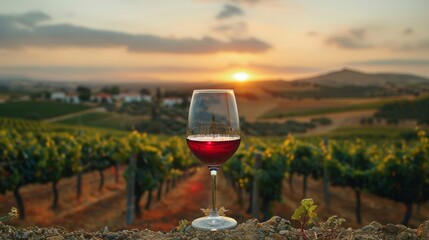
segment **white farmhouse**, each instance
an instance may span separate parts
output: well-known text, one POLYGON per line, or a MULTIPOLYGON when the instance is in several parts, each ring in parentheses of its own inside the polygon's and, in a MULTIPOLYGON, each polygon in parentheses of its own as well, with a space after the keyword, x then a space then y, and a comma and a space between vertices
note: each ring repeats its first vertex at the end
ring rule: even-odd
POLYGON ((141 95, 143 101, 148 102, 152 102, 152 96, 148 94, 144 94, 146 95, 141 95))
POLYGON ((111 94, 103 93, 98 93, 96 94, 92 96, 91 95, 91 100, 99 103, 112 103, 113 101, 112 95, 111 94))
POLYGON ((184 101, 180 98, 174 97, 167 97, 169 98, 164 98, 162 102, 162 105, 166 107, 170 107, 181 104, 184 101))
POLYGON ((79 95, 77 94, 67 94, 65 97, 64 102, 68 103, 79 104, 80 102, 79 95))
POLYGON ((55 92, 51 93, 51 100, 56 101, 64 101, 66 97, 66 93, 64 92, 55 92))
POLYGON ((123 93, 122 95, 121 93, 121 98, 122 98, 124 103, 126 103, 141 102, 143 100, 141 95, 137 93, 123 93))

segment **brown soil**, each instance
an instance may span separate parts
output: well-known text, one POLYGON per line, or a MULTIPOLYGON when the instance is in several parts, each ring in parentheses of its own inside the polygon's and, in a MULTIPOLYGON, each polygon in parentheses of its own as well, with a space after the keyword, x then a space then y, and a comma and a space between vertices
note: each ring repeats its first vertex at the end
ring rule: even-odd
MULTIPOLYGON (((314 180, 309 177, 308 180, 307 198, 311 197, 318 206, 317 211, 319 218, 325 220, 333 214, 346 219, 345 225, 356 228, 361 227, 374 221, 384 224, 391 223, 396 224, 400 224, 403 218, 405 211, 405 207, 403 204, 387 199, 380 198, 368 193, 361 193, 362 219, 362 224, 358 224, 355 219, 355 193, 352 188, 330 187, 330 205, 329 207, 324 204, 323 188, 323 184, 322 180, 314 180)), ((283 202, 275 204, 274 213, 282 217, 289 219, 295 209, 299 204, 303 197, 302 192, 302 177, 295 175, 293 183, 294 193, 290 189, 286 180, 283 186, 283 202)), ((414 205, 413 214, 408 226, 417 227, 423 222, 429 218, 429 203, 418 207, 414 205)))
MULTIPOLYGON (((84 175, 84 189, 82 198, 78 201, 75 196, 75 178, 64 179, 60 181, 60 209, 56 211, 51 210, 52 193, 49 185, 31 185, 23 188, 22 193, 26 206, 27 221, 14 220, 10 223, 15 226, 62 226, 72 230, 83 229, 87 231, 97 231, 103 229, 107 225, 110 230, 131 229, 149 229, 157 231, 169 231, 176 226, 180 220, 185 219, 190 221, 203 215, 200 209, 209 207, 210 191, 210 177, 206 168, 200 168, 194 175, 176 184, 176 187, 171 189, 168 194, 163 194, 161 201, 157 201, 155 192, 151 209, 143 211, 143 218, 135 220, 134 224, 126 226, 124 222, 125 218, 125 181, 121 178, 119 183, 115 183, 113 171, 109 169, 105 171, 106 179, 106 186, 102 192, 98 192, 98 173, 89 173, 84 175)), ((370 194, 362 193, 362 213, 363 225, 358 225, 354 219, 354 212, 355 196, 353 190, 348 188, 331 187, 331 204, 329 209, 323 203, 322 182, 309 179, 307 197, 312 197, 319 206, 317 212, 322 221, 330 216, 337 215, 346 219, 345 226, 360 227, 373 221, 377 221, 383 224, 390 223, 400 223, 405 209, 402 204, 376 197, 370 194)), ((240 223, 251 217, 244 212, 248 206, 248 195, 244 199, 244 204, 238 204, 236 194, 227 183, 225 178, 221 173, 218 178, 218 206, 224 206, 231 211, 226 214, 236 219, 240 223)), ((283 191, 283 200, 274 206, 273 213, 289 220, 293 211, 298 205, 302 197, 302 177, 295 176, 293 185, 295 190, 292 194, 285 180, 283 191)), ((416 227, 426 219, 429 219, 429 207, 427 203, 417 211, 415 206, 410 226, 416 227)), ((12 194, 8 193, 0 197, 0 215, 4 215, 12 206, 16 206, 12 194)), ((147 194, 142 198, 141 205, 144 209, 147 194)))
MULTIPOLYGON (((106 179, 106 185, 102 192, 98 192, 98 173, 88 173, 84 175, 83 182, 84 188, 82 198, 78 201, 75 196, 75 178, 63 179, 59 182, 60 197, 60 209, 56 211, 51 210, 52 193, 48 184, 40 185, 31 185, 23 187, 22 192, 25 203, 27 217, 26 220, 13 220, 12 225, 17 226, 62 226, 72 230, 84 229, 88 231, 102 230, 106 225, 110 230, 129 229, 148 229, 160 231, 170 231, 173 227, 177 226, 179 221, 183 219, 191 220, 203 216, 201 209, 209 207, 210 193, 210 176, 206 168, 200 168, 194 175, 180 182, 166 194, 164 186, 162 200, 157 202, 156 194, 154 190, 152 205, 149 210, 144 210, 142 218, 138 219, 131 225, 125 225, 125 212, 126 206, 125 183, 122 178, 118 184, 114 180, 114 173, 110 169, 105 171, 106 179)), ((226 213, 240 221, 244 220, 246 216, 239 206, 234 206, 235 196, 227 185, 225 179, 220 174, 218 184, 218 206, 225 206, 232 214, 226 213)), ((9 211, 11 207, 16 205, 12 194, 8 193, 0 197, 0 212, 5 213, 9 211)), ((147 192, 142 198, 141 205, 144 209, 147 198, 147 192)))

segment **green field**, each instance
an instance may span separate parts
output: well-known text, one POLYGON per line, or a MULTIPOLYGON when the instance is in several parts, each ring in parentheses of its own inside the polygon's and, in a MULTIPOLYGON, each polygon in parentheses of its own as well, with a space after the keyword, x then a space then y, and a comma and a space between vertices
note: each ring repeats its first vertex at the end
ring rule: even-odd
POLYGON ((121 130, 129 130, 135 128, 133 127, 140 123, 144 120, 144 117, 138 116, 132 116, 124 114, 120 114, 105 112, 98 112, 94 113, 89 113, 81 115, 60 121, 55 123, 77 126, 85 126, 101 128, 105 128, 121 130))
POLYGON ((364 126, 360 127, 345 127, 339 128, 331 132, 326 136, 336 138, 377 138, 398 139, 407 138, 411 137, 414 138, 416 137, 416 133, 415 129, 411 128, 402 127, 396 126, 364 126))
POLYGON ((354 104, 342 106, 317 108, 311 108, 295 110, 283 110, 276 109, 269 112, 261 116, 260 118, 265 119, 274 118, 293 117, 297 117, 317 115, 335 113, 355 111, 375 109, 385 104, 388 101, 377 101, 375 102, 366 103, 358 104, 354 104))
POLYGON ((50 123, 46 123, 42 121, 37 121, 14 118, 0 117, 0 129, 13 129, 21 131, 31 132, 35 133, 36 132, 55 132, 53 131, 62 132, 66 132, 73 133, 77 132, 82 131, 89 133, 94 133, 114 135, 122 136, 127 134, 129 132, 108 128, 84 126, 70 125, 64 124, 50 123))
POLYGON ((8 102, 0 104, 0 116, 5 117, 18 118, 22 118, 36 120, 46 119, 55 117, 76 112, 82 111, 90 108, 90 107, 83 105, 69 104, 65 103, 42 101, 21 101, 17 102, 8 102))

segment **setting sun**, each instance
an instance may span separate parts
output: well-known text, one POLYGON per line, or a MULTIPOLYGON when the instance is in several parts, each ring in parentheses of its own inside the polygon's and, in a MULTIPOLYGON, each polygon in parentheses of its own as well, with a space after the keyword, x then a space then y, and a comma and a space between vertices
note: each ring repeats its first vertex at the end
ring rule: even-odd
POLYGON ((249 77, 250 77, 248 73, 242 72, 238 72, 234 74, 233 75, 233 79, 238 81, 243 82, 249 79, 249 77))

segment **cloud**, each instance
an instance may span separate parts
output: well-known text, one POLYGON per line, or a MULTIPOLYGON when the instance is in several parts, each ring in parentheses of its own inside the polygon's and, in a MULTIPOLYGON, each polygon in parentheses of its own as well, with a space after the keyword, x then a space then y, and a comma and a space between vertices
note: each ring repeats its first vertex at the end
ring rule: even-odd
POLYGON ((221 71, 226 69, 230 66, 220 67, 201 67, 193 66, 189 67, 183 66, 174 66, 164 65, 150 66, 128 67, 104 66, 64 66, 32 66, 26 65, 28 66, 10 66, 4 67, 0 66, 0 70, 7 72, 36 73, 63 74, 83 73, 88 74, 110 73, 113 72, 130 72, 153 73, 182 73, 205 72, 210 72, 221 71))
POLYGON ((246 3, 253 4, 258 3, 272 1, 270 0, 231 0, 232 2, 241 3, 246 3))
POLYGON ((319 32, 315 31, 309 31, 305 34, 307 34, 307 36, 315 37, 319 35, 319 32))
POLYGON ((247 34, 247 24, 243 22, 236 22, 238 23, 225 24, 221 24, 216 26, 212 28, 213 31, 221 34, 226 37, 231 38, 241 37, 247 34))
POLYGON ((380 59, 376 60, 369 60, 365 61, 351 62, 347 64, 355 65, 359 65, 380 66, 417 66, 428 65, 429 67, 429 59, 380 59))
POLYGON ((46 21, 51 19, 50 16, 49 16, 42 12, 36 11, 32 11, 34 12, 30 12, 20 15, 16 16, 14 19, 15 22, 23 25, 28 27, 32 27, 37 24, 41 22, 46 21))
POLYGON ((374 47, 369 43, 366 40, 367 30, 362 28, 354 28, 356 29, 351 29, 347 32, 333 35, 327 38, 326 42, 327 44, 336 46, 340 48, 347 49, 362 49, 374 47))
POLYGON ((412 35, 414 32, 413 28, 407 28, 403 30, 402 35, 406 36, 407 35, 412 35))
POLYGON ((320 71, 320 69, 308 67, 292 66, 271 65, 265 64, 253 63, 251 63, 247 65, 248 68, 266 72, 279 74, 290 73, 307 73, 316 71, 320 71))
POLYGON ((193 38, 169 38, 148 34, 132 34, 121 32, 106 30, 101 30, 68 24, 40 24, 50 19, 49 15, 39 12, 30 12, 20 15, 0 15, 0 48, 18 48, 29 47, 50 48, 73 47, 99 48, 114 47, 123 47, 132 52, 154 52, 178 54, 205 54, 221 52, 236 52, 259 53, 269 50, 272 47, 267 43, 256 38, 232 38, 227 41, 222 41, 211 37, 193 38))
POLYGON ((256 63, 250 63, 246 64, 229 64, 222 66, 205 67, 199 66, 179 66, 165 65, 145 66, 129 67, 107 66, 69 66, 65 65, 55 66, 51 65, 37 66, 30 65, 18 66, 0 66, 0 71, 4 73, 19 73, 32 75, 43 74, 59 76, 72 76, 76 74, 97 74, 124 73, 135 72, 144 74, 173 73, 205 73, 236 70, 237 68, 241 68, 259 71, 274 74, 301 73, 307 73, 322 70, 320 69, 306 67, 273 65, 256 63))
POLYGON ((236 6, 232 5, 226 4, 223 8, 218 14, 216 17, 216 19, 223 19, 230 18, 236 16, 240 16, 244 15, 244 13, 242 9, 236 6))
POLYGON ((229 2, 237 4, 256 4, 269 2, 280 1, 278 0, 201 0, 199 1, 208 2, 229 2))
POLYGON ((396 47, 394 47, 394 50, 401 51, 428 51, 429 49, 429 40, 427 37, 426 39, 422 39, 414 42, 409 43, 405 43, 396 47))

